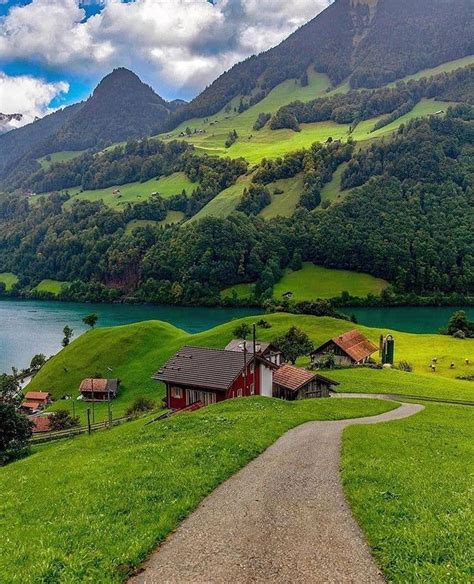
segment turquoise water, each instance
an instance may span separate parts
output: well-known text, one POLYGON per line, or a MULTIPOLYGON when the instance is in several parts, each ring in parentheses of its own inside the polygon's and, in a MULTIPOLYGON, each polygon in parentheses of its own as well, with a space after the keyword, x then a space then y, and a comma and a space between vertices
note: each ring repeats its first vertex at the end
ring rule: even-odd
POLYGON ((367 326, 378 328, 385 328, 414 333, 437 333, 441 327, 446 327, 451 315, 458 310, 464 310, 470 319, 474 321, 474 307, 398 307, 396 308, 345 308, 340 311, 350 315, 354 313, 358 322, 367 326))
POLYGON ((168 322, 191 333, 197 333, 234 319, 260 313, 258 309, 186 307, 114 304, 82 304, 47 301, 26 301, 12 300, 0 300, 0 372, 9 371, 13 365, 19 368, 28 366, 34 354, 42 353, 49 357, 61 348, 63 326, 68 325, 74 329, 74 339, 86 329, 82 321, 83 317, 94 312, 99 316, 98 326, 106 327, 129 324, 146 320, 160 320, 168 322))

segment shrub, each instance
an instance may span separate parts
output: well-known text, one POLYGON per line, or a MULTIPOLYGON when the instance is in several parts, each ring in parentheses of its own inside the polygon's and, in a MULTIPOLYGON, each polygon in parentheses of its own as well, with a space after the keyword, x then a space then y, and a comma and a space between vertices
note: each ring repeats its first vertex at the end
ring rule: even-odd
POLYGON ((18 412, 14 405, 10 404, 0 403, 0 467, 22 456, 28 452, 28 442, 32 434, 32 423, 26 416, 18 412))
POLYGON ((136 417, 145 413, 150 412, 156 409, 156 403, 152 399, 145 397, 137 397, 132 404, 126 411, 126 416, 132 417, 136 417))
POLYGON ((65 430, 76 427, 80 426, 80 417, 73 417, 67 410, 63 409, 55 412, 49 417, 51 431, 58 431, 65 430))
POLYGON ((242 323, 234 329, 233 333, 236 338, 243 339, 247 339, 247 338, 252 332, 252 328, 248 323, 244 322, 245 323, 242 323))

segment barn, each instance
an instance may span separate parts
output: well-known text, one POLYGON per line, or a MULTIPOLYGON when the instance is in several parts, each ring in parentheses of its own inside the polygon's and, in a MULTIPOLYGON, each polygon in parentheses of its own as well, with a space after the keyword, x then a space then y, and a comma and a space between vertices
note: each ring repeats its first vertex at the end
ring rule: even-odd
POLYGON ((110 399, 115 399, 117 395, 119 382, 117 379, 101 379, 87 378, 82 381, 79 390, 84 401, 107 401, 110 399))
POLYGON ((311 355, 312 363, 317 364, 323 362, 331 355, 334 357, 335 364, 346 366, 357 364, 356 365, 367 363, 373 354, 380 349, 368 339, 359 330, 354 330, 331 339, 315 350, 311 355))
POLYGON ((25 413, 30 414, 36 413, 40 411, 51 403, 51 397, 49 393, 40 391, 30 391, 25 394, 24 399, 21 405, 21 408, 25 413))
POLYGON ((274 397, 291 401, 305 399, 329 397, 332 388, 339 385, 339 383, 316 373, 287 364, 285 364, 278 369, 274 374, 273 382, 274 388, 273 393, 274 397))
POLYGON ((153 375, 153 379, 165 383, 166 387, 166 401, 167 407, 173 410, 181 410, 199 402, 205 406, 229 399, 257 395, 272 397, 273 389, 273 372, 278 366, 253 353, 186 346, 173 356, 158 372, 153 375))

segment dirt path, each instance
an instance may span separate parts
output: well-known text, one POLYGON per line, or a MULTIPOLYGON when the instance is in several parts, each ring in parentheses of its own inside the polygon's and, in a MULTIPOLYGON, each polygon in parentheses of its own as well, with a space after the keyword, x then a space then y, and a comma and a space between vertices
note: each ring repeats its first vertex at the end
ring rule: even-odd
POLYGON ((276 583, 358 583, 362 584, 383 583, 384 579, 372 558, 369 549, 344 497, 339 472, 342 431, 348 426, 355 424, 372 424, 405 418, 424 409, 418 404, 403 404, 399 409, 378 416, 333 422, 311 422, 291 430, 261 455, 214 491, 162 546, 151 557, 140 574, 131 580, 128 584, 241 583, 267 582, 276 583))

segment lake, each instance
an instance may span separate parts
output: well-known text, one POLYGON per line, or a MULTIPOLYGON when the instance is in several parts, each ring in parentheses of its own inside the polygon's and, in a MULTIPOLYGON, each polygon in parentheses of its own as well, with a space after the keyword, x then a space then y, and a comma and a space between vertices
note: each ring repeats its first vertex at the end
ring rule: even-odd
POLYGON ((83 304, 48 301, 32 301, 9 299, 0 301, 0 372, 10 371, 12 366, 23 368, 29 365, 33 355, 40 353, 50 356, 61 348, 63 326, 68 325, 74 329, 74 339, 88 328, 81 322, 83 317, 94 312, 99 316, 98 326, 106 327, 129 324, 146 320, 160 320, 168 322, 191 333, 197 333, 234 319, 261 313, 260 309, 187 307, 118 304, 83 304))
MULTIPOLYGON (((27 367, 35 353, 42 353, 49 357, 60 349, 64 326, 68 325, 74 329, 74 339, 86 329, 82 321, 83 316, 94 312, 99 316, 98 326, 115 326, 150 320, 163 320, 191 333, 197 333, 234 319, 260 313, 259 309, 186 307, 116 304, 83 304, 48 301, 28 301, 9 299, 0 301, 0 372, 9 371, 13 365, 19 368, 27 367)), ((355 314, 359 323, 374 327, 399 330, 416 333, 431 333, 446 325, 451 313, 460 308, 450 307, 429 307, 419 308, 406 307, 402 308, 347 308, 342 311, 351 314, 355 314)), ((474 320, 474 309, 467 308, 468 315, 474 320)))

